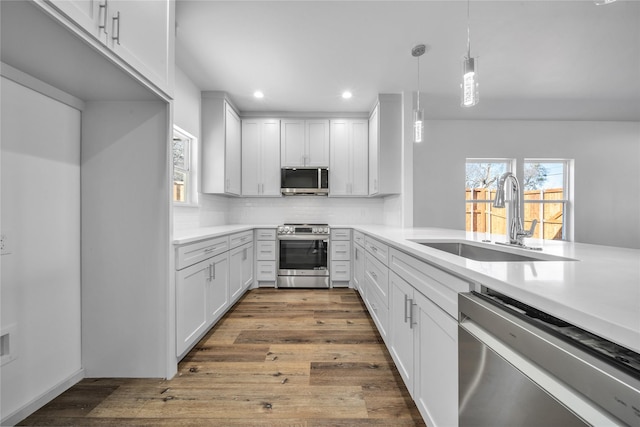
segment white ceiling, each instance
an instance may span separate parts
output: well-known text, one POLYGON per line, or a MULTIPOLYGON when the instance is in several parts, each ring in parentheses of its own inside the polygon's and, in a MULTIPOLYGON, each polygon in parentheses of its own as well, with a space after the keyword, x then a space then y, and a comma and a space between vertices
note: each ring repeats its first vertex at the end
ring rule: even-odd
POLYGON ((420 59, 421 103, 426 104, 426 115, 431 118, 460 118, 640 120, 640 1, 622 1, 599 7, 590 0, 558 1, 490 1, 474 0, 470 2, 471 54, 479 58, 480 104, 468 110, 459 106, 460 62, 466 51, 467 33, 467 1, 241 1, 177 0, 177 64, 201 89, 226 91, 242 112, 365 112, 370 110, 378 93, 412 92, 417 88, 417 60, 411 54, 412 46, 425 42, 431 49, 420 59), (265 92, 264 100, 255 100, 252 95, 257 88, 265 92), (346 89, 355 95, 348 102, 339 96, 346 89))

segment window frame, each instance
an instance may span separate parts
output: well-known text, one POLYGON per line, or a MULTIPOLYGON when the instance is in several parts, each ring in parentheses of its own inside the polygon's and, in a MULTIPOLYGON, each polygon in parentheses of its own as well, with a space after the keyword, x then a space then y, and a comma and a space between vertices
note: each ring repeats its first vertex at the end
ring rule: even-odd
POLYGON ((173 125, 171 153, 172 151, 171 168, 172 172, 171 174, 172 202, 175 206, 194 207, 198 207, 198 185, 197 178, 198 140, 194 135, 175 125, 173 125), (188 142, 188 159, 185 159, 187 164, 187 168, 182 168, 176 167, 173 161, 173 143, 177 137, 188 142), (174 176, 175 170, 185 174, 185 201, 179 201, 174 199, 174 192, 173 188, 175 184, 174 176))
POLYGON ((572 227, 573 221, 573 216, 572 177, 574 161, 570 159, 548 158, 523 158, 523 174, 526 163, 544 163, 546 164, 555 163, 563 165, 563 177, 562 181, 563 191, 563 199, 551 200, 524 200, 524 185, 522 190, 523 194, 522 207, 523 221, 525 220, 524 215, 526 204, 540 204, 540 220, 537 226, 541 240, 551 240, 549 239, 544 239, 544 204, 556 204, 561 203, 563 207, 562 237, 560 241, 573 241, 573 231, 572 227))

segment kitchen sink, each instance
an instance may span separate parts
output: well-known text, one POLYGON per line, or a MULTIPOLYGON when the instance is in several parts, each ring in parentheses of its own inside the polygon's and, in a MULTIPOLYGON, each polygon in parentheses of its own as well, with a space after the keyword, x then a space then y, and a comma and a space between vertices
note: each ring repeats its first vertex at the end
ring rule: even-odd
POLYGON ((536 254, 536 256, 531 256, 509 252, 491 247, 483 246, 457 241, 431 241, 411 240, 417 243, 458 256, 476 261, 491 262, 520 262, 543 261, 576 261, 573 259, 545 254, 536 254))

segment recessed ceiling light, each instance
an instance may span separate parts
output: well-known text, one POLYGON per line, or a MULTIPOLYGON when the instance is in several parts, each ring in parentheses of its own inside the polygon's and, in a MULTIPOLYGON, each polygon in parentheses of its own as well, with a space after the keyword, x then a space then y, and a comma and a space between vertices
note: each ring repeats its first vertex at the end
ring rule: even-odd
POLYGON ((346 99, 350 99, 352 97, 352 93, 348 91, 346 91, 342 93, 342 98, 346 99))
POLYGON ((255 91, 253 95, 254 95, 254 97, 259 99, 264 98, 264 93, 261 91, 255 91))

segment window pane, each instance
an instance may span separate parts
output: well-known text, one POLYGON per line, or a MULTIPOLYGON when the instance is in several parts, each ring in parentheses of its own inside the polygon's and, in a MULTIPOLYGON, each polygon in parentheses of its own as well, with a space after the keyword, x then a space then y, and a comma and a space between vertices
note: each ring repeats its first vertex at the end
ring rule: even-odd
POLYGON ((529 162, 525 161, 524 166, 524 177, 523 190, 530 190, 563 189, 565 181, 565 162, 529 162))
POLYGON ((189 155, 188 151, 189 145, 189 140, 180 138, 173 138, 173 161, 174 167, 180 168, 188 171, 189 159, 189 155))
MULTIPOLYGON (((466 199, 483 200, 490 200, 492 195, 488 193, 492 190, 495 191, 499 179, 501 175, 507 171, 509 166, 507 162, 475 162, 471 161, 466 163, 466 173, 465 177, 466 199)), ((494 197, 496 192, 493 192, 494 197)))
POLYGON ((173 200, 177 202, 187 202, 186 189, 186 184, 187 176, 186 172, 182 171, 174 170, 173 196, 173 200))
POLYGON ((537 219, 538 223, 533 237, 551 240, 563 240, 564 216, 564 203, 555 203, 551 202, 545 203, 524 203, 524 228, 529 230, 533 219, 537 219))
POLYGON ((466 202, 466 231, 497 234, 506 234, 506 208, 495 208, 491 202, 480 202, 476 203, 470 202, 466 202))

